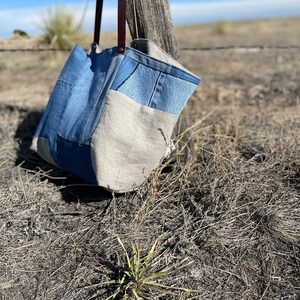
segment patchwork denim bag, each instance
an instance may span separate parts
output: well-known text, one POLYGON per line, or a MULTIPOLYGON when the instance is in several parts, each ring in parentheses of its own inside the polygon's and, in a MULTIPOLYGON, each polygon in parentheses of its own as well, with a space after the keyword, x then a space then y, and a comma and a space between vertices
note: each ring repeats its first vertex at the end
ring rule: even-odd
POLYGON ((43 159, 56 166, 79 176, 87 181, 98 185, 115 192, 125 192, 137 189, 156 167, 167 152, 173 129, 182 110, 199 83, 200 79, 185 69, 177 62, 152 42, 146 39, 137 39, 132 42, 131 46, 125 47, 126 15, 126 0, 119 0, 118 37, 118 46, 104 50, 100 52, 97 44, 100 32, 99 11, 100 6, 102 11, 102 1, 97 2, 95 29, 95 38, 89 55, 78 45, 74 47, 63 69, 53 90, 34 137, 32 147, 43 159))

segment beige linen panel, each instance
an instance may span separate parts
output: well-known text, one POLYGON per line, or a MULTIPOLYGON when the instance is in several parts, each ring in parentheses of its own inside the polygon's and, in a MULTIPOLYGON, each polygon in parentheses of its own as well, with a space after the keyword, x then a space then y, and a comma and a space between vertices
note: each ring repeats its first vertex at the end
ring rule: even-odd
POLYGON ((99 185, 116 192, 123 192, 135 190, 150 175, 151 171, 158 166, 162 157, 167 150, 167 146, 165 138, 170 139, 175 124, 178 118, 178 116, 157 110, 141 105, 125 95, 117 91, 110 90, 105 101, 104 107, 98 124, 92 138, 91 147, 91 156, 93 166, 97 179, 99 185))

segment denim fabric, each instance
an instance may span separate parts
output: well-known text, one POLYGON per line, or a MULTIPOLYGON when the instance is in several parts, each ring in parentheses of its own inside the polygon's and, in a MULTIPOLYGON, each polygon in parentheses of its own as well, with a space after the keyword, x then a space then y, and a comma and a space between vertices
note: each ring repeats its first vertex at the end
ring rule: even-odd
POLYGON ((95 175, 92 167, 89 146, 92 133, 95 129, 101 110, 101 106, 113 79, 121 59, 120 57, 116 56, 116 48, 108 49, 99 54, 88 56, 80 46, 76 46, 73 50, 60 75, 50 97, 49 101, 35 134, 36 137, 41 137, 48 140, 50 154, 54 161, 62 168, 72 172, 92 183, 96 183, 95 175))
POLYGON ((121 56, 116 56, 116 48, 108 49, 98 54, 88 56, 85 54, 85 59, 82 63, 82 68, 80 74, 74 83, 71 94, 61 118, 58 131, 59 135, 70 141, 77 142, 81 144, 89 145, 91 136, 99 119, 103 102, 114 78, 122 58, 121 56))
POLYGON ((200 82, 200 79, 187 72, 169 64, 158 60, 132 48, 127 48, 124 58, 114 81, 111 87, 112 89, 122 93, 139 103, 174 115, 179 115, 183 109, 186 103, 200 82))
POLYGON ((90 152, 90 146, 84 145, 80 145, 76 143, 69 141, 59 136, 57 138, 57 159, 58 163, 61 168, 66 170, 79 176, 89 182, 96 184, 97 180, 95 174, 92 164, 90 152))
POLYGON ((161 72, 148 67, 142 64, 132 63, 130 62, 134 62, 133 60, 125 56, 125 57, 120 67, 119 71, 115 80, 113 83, 111 88, 124 94, 139 103, 146 106, 150 106, 151 100, 153 96, 157 82, 160 76, 161 72), (124 75, 128 74, 127 70, 129 70, 128 65, 132 67, 136 64, 133 70, 131 69, 129 75, 125 77, 124 75), (122 71, 125 70, 125 72, 122 71))
POLYGON ((87 62, 87 58, 84 50, 80 47, 76 45, 73 50, 68 59, 64 67, 52 92, 48 103, 42 117, 35 134, 36 137, 41 137, 47 139, 49 142, 49 147, 50 153, 53 159, 57 162, 56 140, 63 113, 67 105, 72 94, 72 91, 75 83, 82 72, 82 66, 87 62))

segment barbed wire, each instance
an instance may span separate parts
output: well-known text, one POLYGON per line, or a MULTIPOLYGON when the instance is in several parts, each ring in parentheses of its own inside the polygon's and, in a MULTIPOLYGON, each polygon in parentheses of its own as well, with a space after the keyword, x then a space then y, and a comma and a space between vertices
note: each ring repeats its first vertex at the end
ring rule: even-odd
POLYGON ((300 45, 256 45, 252 46, 226 46, 206 47, 196 47, 188 48, 184 47, 179 49, 182 51, 211 51, 230 50, 237 50, 235 51, 244 50, 251 50, 249 51, 256 50, 272 50, 295 49, 300 49, 300 45))
MULTIPOLYGON (((300 49, 300 45, 256 45, 254 46, 226 46, 204 47, 184 47, 180 48, 180 51, 221 51, 225 50, 242 51, 246 51, 269 50, 277 50, 296 49, 300 49)), ((0 48, 0 52, 69 52, 70 50, 63 49, 49 48, 0 48)))
POLYGON ((0 48, 0 52, 68 52, 71 50, 69 49, 64 49, 46 48, 0 48))

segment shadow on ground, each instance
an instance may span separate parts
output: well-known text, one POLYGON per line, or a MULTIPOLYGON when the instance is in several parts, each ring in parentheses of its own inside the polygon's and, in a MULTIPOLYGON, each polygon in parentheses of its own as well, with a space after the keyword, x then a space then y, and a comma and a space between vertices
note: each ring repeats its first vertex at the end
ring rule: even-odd
POLYGON ((75 202, 86 203, 112 199, 112 194, 101 187, 89 185, 90 184, 80 178, 49 164, 39 157, 39 155, 30 149, 34 133, 40 120, 42 115, 42 111, 31 111, 23 109, 20 110, 21 120, 19 124, 14 137, 19 143, 15 165, 22 165, 22 168, 34 172, 42 172, 41 180, 48 179, 48 181, 59 187, 63 200, 67 202, 75 202))

